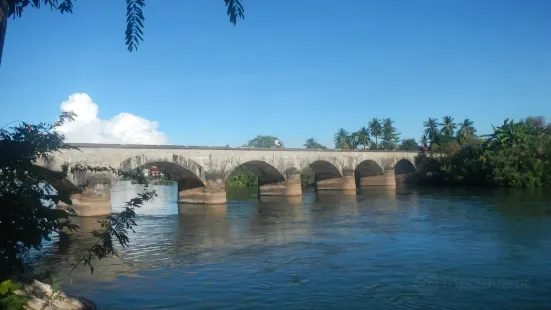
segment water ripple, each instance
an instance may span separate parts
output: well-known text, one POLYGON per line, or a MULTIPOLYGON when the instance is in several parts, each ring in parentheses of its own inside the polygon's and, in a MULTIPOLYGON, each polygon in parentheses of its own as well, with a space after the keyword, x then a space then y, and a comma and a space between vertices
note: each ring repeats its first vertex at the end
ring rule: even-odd
MULTIPOLYGON (((519 193, 459 191, 455 190, 371 191, 362 190, 356 197, 333 195, 314 196, 308 192, 300 205, 290 205, 284 201, 263 203, 256 200, 230 201, 227 206, 214 208, 177 204, 175 187, 159 186, 160 198, 139 210, 137 233, 131 235, 131 246, 118 257, 109 258, 96 263, 96 272, 92 276, 86 269, 78 269, 71 282, 62 286, 67 292, 88 297, 104 309, 210 309, 214 308, 235 309, 339 309, 354 308, 369 309, 532 309, 548 307, 551 301, 551 276, 548 272, 548 263, 551 259, 551 233, 549 196, 536 198, 519 193)), ((61 274, 68 272, 71 263, 78 259, 94 241, 87 232, 96 227, 95 219, 80 218, 81 232, 72 234, 69 245, 63 247, 49 246, 54 252, 43 263, 61 274)), ((118 206, 137 192, 136 188, 120 183, 113 195, 114 206, 118 206)))

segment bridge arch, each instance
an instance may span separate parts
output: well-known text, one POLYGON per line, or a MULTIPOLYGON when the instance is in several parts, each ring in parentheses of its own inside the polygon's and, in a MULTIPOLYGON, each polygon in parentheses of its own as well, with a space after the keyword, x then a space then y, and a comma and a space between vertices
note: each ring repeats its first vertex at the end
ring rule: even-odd
POLYGON ((369 159, 360 162, 355 168, 355 175, 361 177, 367 177, 372 176, 383 175, 384 173, 383 168, 376 161, 369 159))
POLYGON ((404 158, 396 162, 394 166, 395 180, 397 186, 410 185, 414 185, 417 181, 417 170, 415 166, 410 159, 404 158))
POLYGON ((394 166, 394 170, 396 175, 406 174, 418 172, 415 166, 409 159, 404 158, 399 160, 398 160, 394 166))
MULTIPOLYGON (((79 183, 78 180, 70 181, 69 176, 62 179, 54 181, 49 181, 47 185, 51 187, 55 190, 62 190, 70 194, 79 193, 79 188, 74 183, 79 183)), ((39 165, 35 165, 35 169, 36 169, 47 178, 55 178, 54 174, 57 172, 49 168, 39 165)), ((77 177, 73 176, 74 179, 77 177)))
POLYGON ((384 171, 380 164, 375 161, 371 159, 367 159, 360 162, 355 168, 354 172, 356 187, 358 188, 362 186, 368 184, 368 179, 374 177, 380 176, 384 176, 384 171))
POLYGON ((251 160, 238 165, 228 170, 224 178, 227 179, 237 170, 241 167, 243 167, 251 171, 258 179, 258 185, 261 186, 262 185, 279 183, 285 181, 285 176, 278 169, 264 161, 260 160, 251 160))
POLYGON ((120 163, 119 168, 120 169, 127 172, 141 168, 148 168, 154 166, 158 168, 161 171, 168 174, 172 179, 178 182, 179 191, 206 186, 206 179, 203 167, 196 162, 186 157, 175 154, 169 157, 152 156, 146 154, 142 154, 127 159, 120 163))
POLYGON ((317 160, 309 164, 309 166, 312 170, 315 176, 315 181, 320 181, 337 178, 341 178, 342 174, 336 166, 329 162, 324 160, 317 160))

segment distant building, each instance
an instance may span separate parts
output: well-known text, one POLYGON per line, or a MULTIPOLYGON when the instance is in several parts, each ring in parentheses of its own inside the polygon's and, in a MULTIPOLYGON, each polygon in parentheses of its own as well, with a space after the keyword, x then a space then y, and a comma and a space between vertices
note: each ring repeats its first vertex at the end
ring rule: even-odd
POLYGON ((160 176, 160 172, 159 170, 156 166, 152 166, 150 170, 151 176, 155 177, 160 176))

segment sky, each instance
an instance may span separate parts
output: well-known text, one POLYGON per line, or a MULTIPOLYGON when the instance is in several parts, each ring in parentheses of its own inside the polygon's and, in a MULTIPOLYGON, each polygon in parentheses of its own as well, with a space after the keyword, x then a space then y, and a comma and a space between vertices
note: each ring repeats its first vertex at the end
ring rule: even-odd
POLYGON ((125 0, 77 0, 72 15, 62 15, 47 8, 25 10, 22 19, 9 20, 0 76, 0 127, 17 120, 31 122, 54 121, 61 111, 73 110, 80 116, 62 130, 70 142, 136 143, 214 146, 240 146, 258 135, 275 135, 288 147, 300 147, 308 137, 331 147, 334 134, 340 127, 354 132, 373 118, 392 118, 402 138, 419 139, 423 131, 422 123, 429 117, 453 116, 458 122, 468 117, 474 121, 479 133, 486 133, 505 119, 541 115, 551 118, 551 1, 543 0, 341 0, 242 0, 246 17, 235 26, 230 24, 222 0, 189 1, 180 0, 146 1, 144 41, 136 52, 128 52, 124 43, 125 21, 125 0))

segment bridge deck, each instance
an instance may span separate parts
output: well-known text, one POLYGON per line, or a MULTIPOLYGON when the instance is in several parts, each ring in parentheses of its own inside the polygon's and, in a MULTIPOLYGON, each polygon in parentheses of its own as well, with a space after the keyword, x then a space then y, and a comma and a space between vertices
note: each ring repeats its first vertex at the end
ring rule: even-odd
POLYGON ((66 143, 71 146, 81 148, 99 148, 144 149, 179 149, 202 150, 230 150, 245 151, 249 150, 260 151, 274 151, 283 152, 287 151, 292 152, 302 151, 307 152, 317 151, 324 152, 350 152, 367 153, 390 152, 413 153, 418 153, 415 151, 391 150, 355 150, 347 149, 343 150, 333 149, 324 149, 290 148, 264 148, 242 147, 205 146, 193 146, 171 145, 153 145, 131 144, 106 144, 84 143, 66 143))

